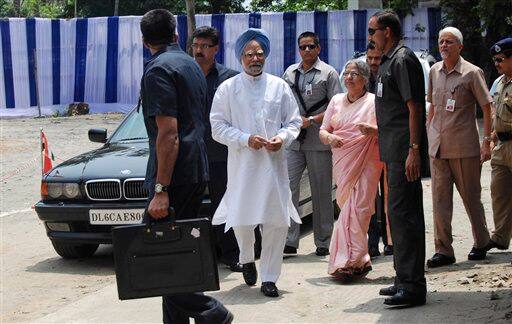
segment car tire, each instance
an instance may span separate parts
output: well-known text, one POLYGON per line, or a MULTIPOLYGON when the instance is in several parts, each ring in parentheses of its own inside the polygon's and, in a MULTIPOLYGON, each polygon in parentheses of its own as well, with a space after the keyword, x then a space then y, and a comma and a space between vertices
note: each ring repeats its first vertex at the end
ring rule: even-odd
POLYGON ((95 253, 99 246, 99 244, 72 244, 68 243, 56 242, 52 241, 52 246, 53 244, 54 249, 62 258, 67 259, 83 258, 92 256, 95 253))

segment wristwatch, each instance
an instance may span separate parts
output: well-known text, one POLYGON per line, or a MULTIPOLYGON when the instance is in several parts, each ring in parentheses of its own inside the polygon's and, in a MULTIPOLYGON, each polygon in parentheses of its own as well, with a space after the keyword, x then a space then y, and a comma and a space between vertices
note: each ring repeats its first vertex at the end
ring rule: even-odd
POLYGON ((419 149, 419 145, 414 143, 412 144, 411 145, 410 143, 409 148, 417 150, 419 149))
POLYGON ((316 122, 313 116, 309 116, 311 117, 308 117, 308 122, 309 120, 310 124, 316 124, 316 122))
POLYGON ((155 186, 155 193, 167 192, 168 190, 168 185, 163 185, 159 183, 156 183, 155 186))

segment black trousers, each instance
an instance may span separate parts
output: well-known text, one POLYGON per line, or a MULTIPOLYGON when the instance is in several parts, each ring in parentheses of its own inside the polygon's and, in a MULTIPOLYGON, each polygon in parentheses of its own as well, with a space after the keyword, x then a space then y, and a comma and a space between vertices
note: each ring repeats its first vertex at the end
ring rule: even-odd
POLYGON ((393 242, 394 252, 394 265, 396 273, 395 282, 395 286, 415 294, 422 295, 426 295, 426 282, 424 273, 425 255, 425 228, 422 195, 422 187, 420 178, 412 182, 407 181, 405 173, 405 161, 401 162, 387 162, 389 198, 388 201, 388 211, 390 215, 391 234, 393 242))
MULTIPOLYGON (((162 297, 163 323, 190 324, 189 318, 194 318, 195 323, 208 324, 212 324, 223 323, 228 315, 228 311, 223 304, 214 298, 200 293, 189 293, 162 297)), ((206 187, 206 183, 201 183, 176 187, 169 190, 170 205, 174 208, 176 215, 176 219, 180 219, 197 218, 204 191, 206 187)), ((148 202, 152 199, 154 192, 151 190, 148 202)), ((165 218, 158 221, 169 221, 165 218)))
MULTIPOLYGON (((225 227, 223 223, 222 225, 214 226, 216 246, 220 252, 219 261, 226 264, 231 264, 239 261, 239 249, 233 229, 231 229, 225 233, 225 227)), ((221 200, 225 193, 227 184, 227 162, 209 162, 210 176, 210 181, 208 185, 210 196, 212 203, 213 210, 216 210, 219 205, 221 200)))
POLYGON ((384 245, 388 245, 386 225, 387 222, 386 217, 384 205, 384 171, 381 176, 379 184, 380 188, 380 193, 378 190, 375 202, 375 213, 371 216, 368 232, 368 248, 374 248, 378 249, 379 240, 382 236, 382 241, 384 245))

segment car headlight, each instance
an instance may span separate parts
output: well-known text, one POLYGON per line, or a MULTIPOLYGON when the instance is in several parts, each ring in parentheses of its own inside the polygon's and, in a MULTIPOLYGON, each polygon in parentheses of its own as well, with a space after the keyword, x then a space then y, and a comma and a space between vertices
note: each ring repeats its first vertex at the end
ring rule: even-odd
POLYGON ((62 196, 63 188, 63 184, 61 183, 48 183, 47 186, 48 195, 52 198, 58 198, 62 196))
POLYGON ((78 183, 52 183, 42 182, 41 187, 41 195, 43 199, 72 199, 81 198, 80 188, 78 183))
POLYGON ((65 183, 63 187, 63 191, 65 196, 68 198, 72 199, 78 197, 80 193, 79 186, 77 183, 65 183))

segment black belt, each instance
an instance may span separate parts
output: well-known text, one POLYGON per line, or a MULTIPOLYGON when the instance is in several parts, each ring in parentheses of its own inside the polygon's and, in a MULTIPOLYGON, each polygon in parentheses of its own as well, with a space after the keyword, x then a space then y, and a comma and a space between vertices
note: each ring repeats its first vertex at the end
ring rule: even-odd
POLYGON ((499 141, 504 142, 511 140, 512 140, 512 132, 497 132, 496 134, 499 140, 499 141))

